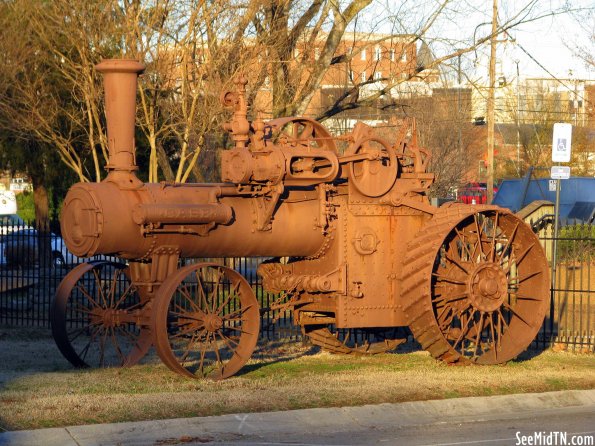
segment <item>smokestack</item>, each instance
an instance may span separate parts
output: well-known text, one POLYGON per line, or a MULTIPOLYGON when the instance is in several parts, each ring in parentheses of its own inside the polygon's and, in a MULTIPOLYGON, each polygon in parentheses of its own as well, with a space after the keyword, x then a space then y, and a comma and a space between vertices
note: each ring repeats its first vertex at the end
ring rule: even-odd
POLYGON ((134 138, 135 128, 137 76, 144 71, 145 66, 136 60, 118 59, 107 59, 95 66, 96 70, 104 75, 105 104, 107 127, 109 159, 106 169, 110 171, 122 171, 131 172, 137 170, 135 159, 135 143, 134 138))

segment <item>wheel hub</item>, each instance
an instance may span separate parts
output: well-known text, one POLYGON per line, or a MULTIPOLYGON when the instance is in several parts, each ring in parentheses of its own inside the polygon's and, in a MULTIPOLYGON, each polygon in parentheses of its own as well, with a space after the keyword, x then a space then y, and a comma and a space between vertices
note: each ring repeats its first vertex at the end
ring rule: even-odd
POLYGON ((495 263, 490 262, 479 265, 471 275, 468 284, 468 290, 470 299, 473 305, 480 311, 489 312, 496 310, 503 304, 508 295, 508 279, 505 273, 499 265, 495 263))
POLYGON ((222 318, 214 314, 209 314, 204 317, 204 325, 206 329, 210 332, 214 332, 218 330, 223 326, 223 322, 222 318))
POLYGON ((96 310, 94 315, 97 322, 101 323, 105 327, 112 328, 121 325, 120 317, 123 311, 110 308, 105 308, 98 312, 96 310))

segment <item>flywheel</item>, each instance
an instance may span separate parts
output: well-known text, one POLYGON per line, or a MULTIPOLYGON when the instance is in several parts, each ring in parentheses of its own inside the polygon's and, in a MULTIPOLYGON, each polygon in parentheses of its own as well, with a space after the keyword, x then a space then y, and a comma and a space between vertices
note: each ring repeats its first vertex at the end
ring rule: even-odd
POLYGON ((410 243, 403 273, 403 301, 410 328, 417 341, 436 358, 452 363, 496 364, 512 359, 525 350, 534 339, 542 324, 549 305, 549 271, 546 257, 537 237, 525 223, 507 210, 492 206, 475 206, 453 205, 441 208, 410 243))

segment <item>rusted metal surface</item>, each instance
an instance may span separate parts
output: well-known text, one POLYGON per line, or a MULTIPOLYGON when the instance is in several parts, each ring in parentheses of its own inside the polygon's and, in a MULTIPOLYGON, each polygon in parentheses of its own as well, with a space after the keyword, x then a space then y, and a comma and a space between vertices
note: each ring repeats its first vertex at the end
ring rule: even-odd
POLYGON ((450 363, 467 363, 492 364, 505 362, 517 356, 533 339, 539 330, 549 305, 549 270, 537 237, 521 220, 508 211, 494 206, 475 206, 455 205, 444 208, 422 229, 421 236, 410 243, 410 250, 403 272, 403 297, 406 304, 405 311, 410 321, 409 325, 417 341, 435 357, 450 363))
POLYGON ((147 307, 141 304, 140 298, 129 278, 129 272, 123 264, 108 262, 84 263, 73 269, 58 287, 51 314, 51 322, 53 335, 61 352, 73 365, 84 368, 89 367, 125 366, 134 365, 145 356, 152 344, 147 307))
POLYGON ((234 147, 221 153, 221 184, 144 184, 135 176, 134 111, 136 77, 144 68, 135 61, 110 60, 96 67, 105 77, 109 149, 108 177, 100 184, 75 184, 67 195, 61 215, 62 233, 70 251, 79 256, 116 255, 127 261, 119 266, 97 263, 75 268, 59 287, 53 310, 53 331, 61 351, 75 366, 134 365, 153 344, 168 368, 190 377, 226 378, 236 373, 249 359, 258 339, 260 314, 258 300, 248 283, 234 270, 208 262, 178 268, 179 260, 186 257, 265 256, 273 258, 258 267, 266 291, 280 293, 274 308, 281 313, 289 311, 313 343, 337 354, 372 354, 394 349, 406 338, 401 327, 409 327, 422 346, 443 361, 488 364, 507 361, 525 349, 536 334, 547 310, 547 264, 540 246, 528 227, 507 211, 494 207, 459 206, 431 207, 426 194, 434 178, 427 170, 430 153, 417 145, 414 123, 401 129, 393 141, 378 135, 373 128, 359 122, 351 133, 333 137, 321 124, 308 118, 292 117, 271 120, 249 119, 245 78, 237 78, 235 90, 222 93, 221 100, 232 112, 231 120, 223 126, 231 135, 234 147), (359 328, 374 335, 377 342, 358 345, 342 334, 346 328, 359 328))

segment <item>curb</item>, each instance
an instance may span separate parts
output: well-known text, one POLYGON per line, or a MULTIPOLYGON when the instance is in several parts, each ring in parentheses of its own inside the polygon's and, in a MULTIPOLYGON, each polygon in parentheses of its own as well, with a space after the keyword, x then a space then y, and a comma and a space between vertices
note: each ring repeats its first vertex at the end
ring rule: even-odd
POLYGON ((13 431, 0 434, 0 445, 21 446, 91 446, 111 444, 123 444, 130 445, 203 443, 213 441, 236 441, 246 437, 272 440, 302 433, 316 432, 322 435, 337 432, 363 431, 389 425, 393 428, 429 425, 442 422, 460 422, 513 419, 523 412, 541 413, 563 408, 595 407, 595 389, 526 394, 506 395, 397 403, 388 403, 355 407, 305 409, 280 412, 238 414, 220 416, 76 426, 24 431, 13 431))

